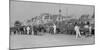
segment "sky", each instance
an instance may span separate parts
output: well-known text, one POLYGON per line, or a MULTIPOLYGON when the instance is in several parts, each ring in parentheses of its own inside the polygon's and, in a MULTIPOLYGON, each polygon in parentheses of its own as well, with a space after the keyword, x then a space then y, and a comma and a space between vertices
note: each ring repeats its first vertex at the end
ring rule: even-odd
POLYGON ((71 4, 73 5, 69 4, 56 4, 52 3, 54 4, 48 3, 34 2, 27 2, 23 1, 25 2, 21 1, 22 2, 18 1, 10 1, 10 24, 13 25, 16 20, 18 20, 22 22, 26 21, 27 20, 32 18, 33 17, 38 16, 43 13, 58 14, 59 14, 59 9, 63 10, 62 11, 61 13, 62 15, 67 17, 68 16, 72 16, 76 18, 79 18, 81 15, 86 14, 93 15, 94 11, 94 6, 90 5, 91 6, 87 5, 75 5, 71 4))

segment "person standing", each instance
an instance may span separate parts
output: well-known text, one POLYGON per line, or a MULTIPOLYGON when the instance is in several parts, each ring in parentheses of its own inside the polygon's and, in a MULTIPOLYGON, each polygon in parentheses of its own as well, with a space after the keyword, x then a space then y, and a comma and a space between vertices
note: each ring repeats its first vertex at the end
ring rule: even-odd
POLYGON ((37 26, 33 26, 34 35, 38 35, 37 34, 38 29, 37 26))
POLYGON ((56 33, 56 26, 57 25, 53 24, 53 31, 55 35, 56 33))
POLYGON ((30 33, 30 27, 28 25, 26 29, 27 31, 28 36, 30 33))
POLYGON ((86 22, 84 26, 85 30, 84 28, 85 32, 85 36, 88 37, 91 30, 90 31, 91 27, 89 29, 89 22, 86 22))
POLYGON ((92 26, 90 24, 89 29, 89 35, 91 35, 92 30, 92 26))
POLYGON ((75 24, 74 31, 75 29, 76 34, 76 38, 81 37, 80 30, 79 31, 80 27, 77 25, 79 24, 75 24))

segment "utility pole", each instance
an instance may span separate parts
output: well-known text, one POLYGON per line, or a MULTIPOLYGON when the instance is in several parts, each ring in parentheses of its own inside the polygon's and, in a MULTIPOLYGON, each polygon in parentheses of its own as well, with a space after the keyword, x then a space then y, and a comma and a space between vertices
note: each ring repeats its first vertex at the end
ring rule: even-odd
POLYGON ((60 8, 59 10, 59 16, 61 16, 61 14, 62 10, 60 8))

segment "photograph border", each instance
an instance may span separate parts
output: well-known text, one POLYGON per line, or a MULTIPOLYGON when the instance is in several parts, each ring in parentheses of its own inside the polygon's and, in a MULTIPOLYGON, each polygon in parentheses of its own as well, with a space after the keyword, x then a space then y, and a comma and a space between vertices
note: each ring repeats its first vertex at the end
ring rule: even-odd
MULTIPOLYGON (((54 4, 59 5, 70 5, 83 6, 93 6, 94 10, 94 15, 95 13, 95 5, 91 5, 81 4, 76 4, 64 3, 60 3, 48 2, 36 1, 29 1, 17 0, 9 0, 9 29, 10 27, 10 21, 11 23, 10 19, 11 20, 10 16, 11 10, 10 6, 11 4, 10 3, 11 1, 16 2, 23 2, 36 3, 42 3, 49 4, 53 4, 56 5, 54 4)), ((27 49, 34 49, 45 48, 49 48, 60 47, 64 47, 77 46, 81 46, 90 45, 94 45, 95 43, 95 42, 92 44, 83 44, 71 45, 65 45, 57 46, 53 46, 41 47, 35 47, 25 48, 21 48, 11 49, 10 45, 11 47, 10 43, 11 45, 11 41, 10 38, 11 40, 10 35, 11 37, 10 32, 10 28, 9 30, 9 50, 14 50, 27 49)), ((95 20, 95 18, 93 19, 95 20)), ((95 22, 96 22, 97 21, 95 21, 95 22)), ((95 34, 96 34, 96 33, 95 32, 95 34)), ((94 40, 95 40, 95 39, 94 38, 94 40)))

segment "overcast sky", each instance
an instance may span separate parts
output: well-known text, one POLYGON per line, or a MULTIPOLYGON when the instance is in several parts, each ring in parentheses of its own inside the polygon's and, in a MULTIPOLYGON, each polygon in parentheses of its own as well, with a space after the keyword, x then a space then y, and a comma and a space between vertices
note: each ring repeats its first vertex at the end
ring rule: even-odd
POLYGON ((24 2, 20 1, 22 2, 16 1, 18 2, 14 1, 11 1, 10 4, 10 18, 11 20, 10 21, 12 25, 16 20, 22 21, 23 23, 23 21, 31 18, 35 16, 38 16, 43 13, 57 14, 59 14, 59 9, 60 9, 63 11, 61 12, 63 16, 71 16, 69 15, 76 17, 76 18, 81 16, 83 14, 87 14, 92 15, 94 12, 94 6, 85 6, 81 5, 83 6, 79 5, 73 5, 69 4, 71 5, 67 4, 66 5, 64 4, 56 4, 44 3, 30 2, 24 2))

